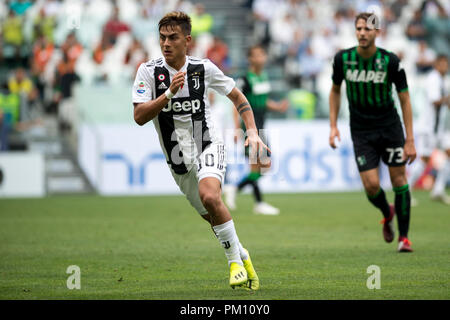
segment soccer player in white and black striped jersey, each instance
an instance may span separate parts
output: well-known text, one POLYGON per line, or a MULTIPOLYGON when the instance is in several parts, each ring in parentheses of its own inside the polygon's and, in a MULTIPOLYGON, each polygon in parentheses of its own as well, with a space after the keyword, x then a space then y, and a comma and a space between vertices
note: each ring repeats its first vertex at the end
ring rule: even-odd
MULTIPOLYGON (((435 61, 433 69, 427 76, 425 83, 426 101, 426 106, 418 121, 418 151, 421 156, 421 160, 411 172, 410 181, 411 186, 414 186, 417 181, 422 175, 431 158, 433 151, 438 148, 445 152, 447 157, 442 167, 438 170, 436 178, 431 194, 431 199, 443 202, 445 204, 450 205, 450 197, 445 192, 446 183, 450 175, 450 95, 448 87, 449 77, 447 76, 449 68, 448 57, 443 54, 439 54, 435 61)), ((417 199, 415 203, 417 206, 417 199)))
POLYGON ((186 55, 187 47, 191 39, 191 21, 189 16, 181 12, 170 12, 159 21, 160 46, 164 57, 141 64, 138 70, 133 88, 134 119, 140 126, 152 120, 158 133, 161 146, 176 183, 192 205, 204 219, 210 223, 213 230, 223 247, 230 267, 230 284, 231 288, 243 286, 253 290, 259 289, 259 280, 253 267, 248 252, 239 241, 232 218, 221 197, 221 188, 226 168, 224 144, 215 133, 211 120, 207 89, 211 88, 226 96, 233 102, 245 123, 247 138, 245 144, 251 146, 253 161, 257 162, 257 155, 271 152, 258 136, 251 107, 242 92, 236 88, 233 80, 225 75, 209 59, 198 59, 186 55))

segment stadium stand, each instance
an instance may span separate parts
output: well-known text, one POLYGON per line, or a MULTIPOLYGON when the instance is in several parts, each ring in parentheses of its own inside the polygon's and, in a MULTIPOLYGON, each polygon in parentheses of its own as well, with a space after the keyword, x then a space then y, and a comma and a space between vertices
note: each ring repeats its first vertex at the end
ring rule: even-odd
MULTIPOLYGON (((173 10, 182 10, 192 15, 194 27, 194 39, 190 54, 201 57, 209 57, 233 77, 238 77, 246 67, 246 50, 251 44, 262 43, 268 48, 269 56, 268 70, 275 98, 289 96, 292 108, 286 114, 270 116, 309 119, 327 117, 332 58, 337 50, 354 45, 354 16, 359 11, 373 11, 381 17, 382 30, 378 45, 386 48, 401 57, 410 84, 415 116, 420 114, 423 97, 423 75, 430 67, 430 63, 436 54, 450 52, 450 3, 446 1, 414 0, 315 1, 303 0, 234 0, 225 2, 220 0, 198 1, 174 0, 99 0, 93 1, 71 0, 0 0, 0 74, 1 150, 40 148, 76 151, 78 122, 90 119, 107 120, 123 121, 129 111, 106 95, 103 102, 95 98, 96 92, 118 92, 128 97, 131 83, 139 63, 160 56, 157 22, 164 13, 173 10), (44 148, 43 140, 49 142, 44 148)), ((72 167, 76 167, 75 157, 61 151, 58 155, 72 161, 72 167)), ((341 117, 349 117, 344 96, 341 117)), ((76 184, 85 189, 82 176, 76 184)))

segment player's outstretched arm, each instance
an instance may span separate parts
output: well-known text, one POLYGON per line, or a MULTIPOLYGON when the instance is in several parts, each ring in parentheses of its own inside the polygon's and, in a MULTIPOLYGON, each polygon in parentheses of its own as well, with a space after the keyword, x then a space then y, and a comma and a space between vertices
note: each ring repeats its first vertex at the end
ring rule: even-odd
POLYGON ((267 102, 267 106, 270 111, 273 111, 282 113, 286 112, 289 107, 289 101, 286 99, 283 100, 278 102, 273 100, 268 100, 267 102))
POLYGON ((157 116, 161 110, 165 107, 171 98, 177 93, 179 89, 184 83, 186 72, 178 72, 173 78, 170 87, 166 93, 153 100, 148 101, 144 103, 134 103, 134 116, 135 122, 141 126, 148 122, 157 116))
POLYGON ((242 119, 244 123, 246 128, 247 138, 245 142, 245 146, 250 146, 251 154, 253 149, 254 151, 258 150, 261 155, 264 148, 270 152, 270 150, 262 141, 259 137, 256 126, 252 109, 246 97, 240 90, 235 87, 227 96, 231 100, 242 119))
POLYGON ((414 143, 413 126, 413 115, 412 110, 409 93, 408 91, 404 91, 398 93, 402 111, 404 126, 405 124, 406 138, 404 149, 404 156, 405 160, 409 161, 409 165, 415 160, 416 156, 416 152, 414 143))
POLYGON ((340 102, 341 96, 340 89, 340 85, 333 84, 330 92, 329 99, 329 107, 330 131, 329 142, 330 146, 334 149, 337 147, 335 141, 336 136, 339 142, 341 141, 340 137, 340 133, 337 127, 337 120, 340 107, 340 102))

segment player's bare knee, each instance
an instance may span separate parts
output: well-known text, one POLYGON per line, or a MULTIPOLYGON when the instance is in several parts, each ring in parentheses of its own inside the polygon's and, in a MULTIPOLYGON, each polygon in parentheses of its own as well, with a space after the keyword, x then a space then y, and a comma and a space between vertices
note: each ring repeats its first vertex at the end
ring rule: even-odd
POLYGON ((375 195, 379 192, 380 188, 380 185, 378 181, 369 181, 365 186, 366 193, 371 196, 375 195))
POLYGON ((219 195, 214 192, 213 192, 208 191, 201 194, 200 195, 201 200, 206 209, 214 208, 217 208, 220 204, 221 199, 219 195))
POLYGON ((400 176, 392 177, 391 180, 393 187, 401 187, 407 184, 407 179, 405 175, 398 175, 400 176))

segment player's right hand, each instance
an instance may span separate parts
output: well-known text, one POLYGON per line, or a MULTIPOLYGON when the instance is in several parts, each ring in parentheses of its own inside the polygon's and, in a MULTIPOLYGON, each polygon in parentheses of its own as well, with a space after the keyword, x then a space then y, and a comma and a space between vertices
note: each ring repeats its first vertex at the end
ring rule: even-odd
POLYGON ((169 88, 172 93, 175 94, 177 93, 181 86, 181 89, 184 84, 185 80, 186 72, 178 72, 173 78, 169 88))
POLYGON ((336 136, 339 142, 341 141, 340 137, 340 133, 337 127, 332 127, 330 131, 329 143, 332 148, 335 149, 337 148, 335 141, 336 136))
POLYGON ((247 138, 245 141, 244 146, 250 148, 249 153, 249 159, 251 164, 258 164, 262 168, 269 168, 271 165, 270 157, 267 156, 271 154, 271 151, 264 143, 255 131, 247 130, 247 138))

